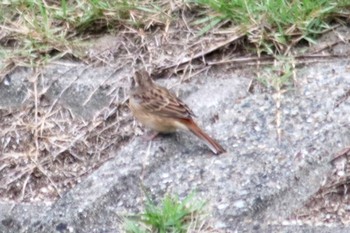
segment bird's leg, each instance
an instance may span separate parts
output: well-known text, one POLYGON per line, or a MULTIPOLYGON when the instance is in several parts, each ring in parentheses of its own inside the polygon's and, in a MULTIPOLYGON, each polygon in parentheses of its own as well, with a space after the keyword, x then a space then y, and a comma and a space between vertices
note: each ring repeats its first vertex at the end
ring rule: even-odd
POLYGON ((159 134, 158 132, 154 131, 150 132, 152 133, 147 133, 142 135, 142 138, 146 141, 150 141, 157 137, 159 134))

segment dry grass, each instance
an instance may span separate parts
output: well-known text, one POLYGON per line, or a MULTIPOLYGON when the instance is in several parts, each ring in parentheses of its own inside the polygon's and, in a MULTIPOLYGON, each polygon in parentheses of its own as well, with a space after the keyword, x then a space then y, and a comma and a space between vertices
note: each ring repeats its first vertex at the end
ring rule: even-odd
POLYGON ((319 224, 328 225, 326 224, 335 225, 333 224, 349 225, 350 221, 349 209, 350 201, 349 195, 350 185, 350 164, 349 160, 350 156, 350 148, 346 148, 338 154, 332 163, 333 169, 321 189, 311 198, 307 202, 304 207, 296 211, 290 219, 312 225, 319 224))
MULTIPOLYGON (((12 5, 8 1, 1 2, 0 33, 0 54, 3 58, 1 62, 0 82, 18 67, 39 67, 55 62, 61 58, 83 62, 92 66, 112 66, 116 68, 129 67, 130 74, 139 67, 145 67, 156 75, 178 73, 182 82, 214 66, 222 66, 227 69, 250 65, 260 68, 260 65, 273 64, 278 57, 264 55, 256 46, 267 36, 260 26, 234 25, 225 20, 213 26, 211 19, 197 20, 208 15, 211 11, 183 1, 141 1, 132 1, 127 4, 123 1, 93 1, 98 3, 92 6, 92 1, 46 1, 32 0, 30 8, 21 1, 14 1, 12 5), (202 35, 203 29, 209 23, 211 27, 209 31, 202 35), (77 6, 69 5, 78 2, 77 6)), ((0 109, 0 133, 1 153, 0 180, 1 198, 21 201, 52 200, 65 190, 73 186, 84 176, 110 158, 112 151, 116 151, 123 142, 132 136, 133 131, 130 127, 131 117, 126 115, 127 110, 122 100, 114 102, 114 108, 101 111, 93 120, 86 122, 73 117, 69 109, 62 107, 58 99, 48 105, 43 97, 47 88, 38 87, 37 80, 41 73, 37 73, 27 80, 32 84, 28 98, 22 109, 0 109)), ((319 60, 324 54, 312 52, 309 60, 303 52, 294 53, 293 49, 296 43, 282 44, 272 35, 273 47, 294 55, 295 63, 319 60)), ((282 81, 284 69, 278 76, 271 83, 282 81)), ((346 11, 341 19, 349 17, 346 11)), ((283 91, 278 84, 277 92, 283 91)), ((342 42, 347 43, 348 37, 342 42)))
MULTIPOLYGON (((99 0, 93 1, 80 0, 76 1, 58 1, 24 0, 10 2, 4 1, 0 6, 0 41, 2 45, 0 53, 4 58, 1 65, 0 80, 10 73, 16 66, 41 66, 61 58, 65 58, 83 61, 87 63, 99 63, 108 64, 114 61, 124 59, 119 63, 133 66, 140 65, 147 66, 159 74, 170 68, 191 73, 201 69, 208 64, 234 63, 235 58, 243 54, 248 57, 258 55, 260 59, 266 49, 270 55, 279 54, 290 55, 292 48, 302 40, 309 37, 302 35, 298 21, 293 24, 287 16, 283 15, 284 27, 277 29, 286 31, 279 32, 273 24, 271 29, 250 15, 261 10, 254 1, 249 1, 251 9, 246 13, 240 12, 241 19, 230 18, 225 12, 214 13, 204 5, 179 0, 173 1, 160 0, 156 1, 103 1, 99 0), (105 34, 115 35, 116 40, 104 44, 111 46, 96 48, 95 40, 105 34), (297 38, 286 42, 280 38, 289 36, 297 38), (217 56, 214 61, 210 59, 210 55, 217 52, 217 56), (203 36, 203 29, 210 26, 203 36), (249 23, 251 19, 254 23, 249 23)), ((338 14, 334 14, 334 19, 345 19, 348 15, 346 8, 338 14)), ((208 1, 216 11, 216 4, 227 4, 219 1, 217 3, 208 1)), ((301 15, 297 19, 304 23, 312 23, 313 19, 306 22, 301 15)), ((320 17, 324 14, 317 11, 315 14, 320 17)), ((328 13, 334 9, 325 7, 328 13)), ((224 7, 227 11, 231 11, 231 7, 224 7)))
POLYGON ((1 193, 0 198, 4 200, 31 201, 51 201, 81 180, 83 176, 87 175, 113 156, 120 146, 131 137, 133 131, 130 127, 131 117, 126 113, 125 99, 118 98, 107 108, 102 109, 90 122, 74 116, 69 108, 65 108, 58 102, 66 88, 52 101, 46 100, 46 93, 51 86, 38 86, 40 73, 39 71, 31 78, 32 84, 29 88, 29 95, 21 109, 0 109, 0 140, 1 150, 0 185, 1 193))
MULTIPOLYGON (((92 120, 86 122, 73 116, 70 110, 60 103, 61 94, 54 100, 48 101, 45 96, 51 86, 39 86, 41 74, 39 70, 28 78, 29 84, 28 89, 30 93, 21 109, 0 109, 0 127, 1 157, 0 178, 1 200, 34 201, 53 200, 80 181, 83 177, 91 172, 110 158, 123 142, 129 139, 134 132, 130 123, 132 119, 125 105, 125 99, 115 100, 108 109, 104 109, 92 120)), ((206 65, 204 59, 208 53, 224 47, 235 40, 241 38, 242 34, 228 40, 226 35, 218 36, 208 35, 199 40, 195 34, 196 28, 190 28, 189 10, 186 5, 176 4, 172 6, 168 4, 163 7, 170 14, 185 9, 181 14, 182 20, 170 26, 170 21, 161 25, 166 31, 151 30, 147 31, 137 29, 124 25, 124 29, 114 35, 102 36, 99 40, 84 41, 79 50, 72 49, 71 44, 63 49, 56 48, 54 53, 59 56, 45 58, 45 62, 53 63, 59 57, 78 57, 91 66, 103 65, 112 66, 116 69, 127 66, 131 67, 144 66, 156 72, 160 72, 172 68, 178 71, 182 70, 191 75, 202 71, 206 65), (204 61, 195 64, 195 59, 204 61), (84 54, 83 58, 76 55, 84 54)), ((23 28, 23 22, 18 22, 16 18, 1 28, 4 35, 0 40, 9 46, 5 50, 14 50, 23 52, 23 45, 29 36, 38 36, 30 40, 44 42, 44 37, 24 33, 33 28, 23 28)), ((17 66, 40 66, 44 64, 40 62, 43 54, 52 54, 52 50, 34 50, 28 55, 19 56, 16 52, 7 57, 0 77, 4 78, 12 73, 17 66)), ((158 24, 155 15, 146 28, 158 24)), ((60 23, 59 31, 66 32, 65 24, 60 23)), ((134 18, 143 17, 136 12, 132 12, 134 18)), ((97 91, 98 87, 91 92, 90 97, 97 91)), ((60 45, 55 39, 53 43, 60 45)), ((70 88, 66 87, 62 92, 70 88)))

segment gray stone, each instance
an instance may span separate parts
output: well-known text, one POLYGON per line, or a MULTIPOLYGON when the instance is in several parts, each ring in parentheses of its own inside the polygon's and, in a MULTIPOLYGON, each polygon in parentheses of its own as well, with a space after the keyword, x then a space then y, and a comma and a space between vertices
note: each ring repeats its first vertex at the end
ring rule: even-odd
MULTIPOLYGON (((327 228, 309 226, 289 225, 283 221, 295 210, 301 207, 306 200, 318 190, 331 167, 330 161, 333 155, 348 145, 350 141, 349 120, 349 101, 345 101, 338 106, 334 107, 338 99, 350 88, 349 61, 344 60, 307 66, 297 71, 298 88, 283 94, 278 109, 273 96, 265 93, 250 94, 246 92, 250 77, 239 77, 232 73, 218 73, 214 70, 207 76, 200 77, 203 81, 200 85, 193 82, 181 85, 194 89, 184 99, 199 117, 198 121, 202 127, 228 150, 227 154, 214 157, 205 145, 188 133, 182 132, 175 136, 161 137, 149 142, 137 137, 115 153, 115 157, 100 167, 49 207, 39 209, 33 204, 33 210, 24 212, 22 203, 12 210, 2 205, 0 211, 0 232, 70 232, 121 232, 120 220, 128 213, 141 211, 145 197, 144 189, 159 201, 167 193, 177 193, 181 198, 195 190, 198 196, 208 200, 212 208, 213 217, 218 221, 213 225, 225 231, 233 232, 349 232, 350 229, 334 226, 327 228), (281 114, 280 126, 276 124, 276 112, 281 114), (216 114, 216 122, 211 121, 216 114), (214 75, 221 78, 211 79, 214 75)), ((67 87, 67 77, 52 83, 51 101, 61 96, 60 104, 71 107, 79 115, 91 117, 93 112, 109 103, 111 97, 101 87, 112 71, 99 68, 79 68, 71 78, 78 77, 79 82, 67 87), (95 87, 96 91, 88 104, 81 106, 82 102, 95 87), (95 84, 86 80, 97 80, 95 84)), ((126 73, 120 85, 127 86, 126 73)), ((53 67, 52 74, 60 73, 53 67)), ((12 101, 3 101, 2 105, 12 101)))

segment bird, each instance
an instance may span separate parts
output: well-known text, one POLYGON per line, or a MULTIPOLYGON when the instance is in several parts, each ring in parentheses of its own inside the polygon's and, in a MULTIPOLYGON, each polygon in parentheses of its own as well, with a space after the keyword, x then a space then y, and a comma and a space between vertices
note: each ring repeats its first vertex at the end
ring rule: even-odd
POLYGON ((178 130, 189 131, 203 141, 215 155, 218 155, 227 152, 221 145, 202 130, 192 118, 196 117, 192 110, 181 100, 173 93, 166 88, 155 83, 149 74, 145 69, 135 71, 133 78, 129 95, 129 107, 134 117, 146 127, 158 133, 170 133, 178 131, 178 130))

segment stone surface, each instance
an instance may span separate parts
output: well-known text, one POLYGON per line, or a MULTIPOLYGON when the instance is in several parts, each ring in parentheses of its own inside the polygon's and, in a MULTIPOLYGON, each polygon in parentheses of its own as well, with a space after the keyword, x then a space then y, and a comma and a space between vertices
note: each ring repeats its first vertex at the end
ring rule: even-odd
MULTIPOLYGON (((318 190, 331 168, 330 161, 333 155, 348 145, 350 141, 349 118, 350 101, 339 102, 346 94, 350 87, 350 60, 335 60, 324 63, 314 64, 297 69, 296 85, 280 96, 275 92, 248 93, 246 90, 250 80, 249 72, 235 71, 227 71, 223 74, 218 70, 211 71, 207 76, 195 77, 190 82, 177 87, 180 91, 180 95, 199 117, 198 120, 205 130, 219 141, 227 149, 228 153, 220 156, 213 156, 205 145, 188 133, 181 132, 174 136, 160 137, 149 143, 138 137, 115 152, 115 158, 107 162, 49 207, 39 210, 33 203, 33 211, 23 211, 20 215, 17 209, 25 208, 20 204, 12 211, 7 204, 2 204, 0 211, 0 232, 120 232, 120 219, 127 213, 136 212, 142 209, 144 197, 144 189, 157 199, 162 198, 165 193, 176 193, 183 198, 195 189, 198 196, 208 200, 219 230, 233 232, 348 232, 349 228, 336 226, 320 227, 292 225, 283 226, 284 220, 318 190)), ((86 81, 93 78, 78 71, 80 83, 75 83, 75 87, 66 90, 60 104, 68 105, 78 113, 85 110, 80 106, 86 89, 86 81)), ((108 95, 102 93, 103 98, 94 101, 102 104, 90 104, 91 108, 109 104, 108 95)), ((100 74, 99 77, 109 77, 102 69, 89 68, 88 74, 100 74)), ((177 79, 162 82, 169 84, 177 79)), ((8 103, 2 99, 2 105, 8 103)), ((100 86, 104 79, 98 82, 100 86)), ((21 90, 20 84, 16 90, 21 90)))

